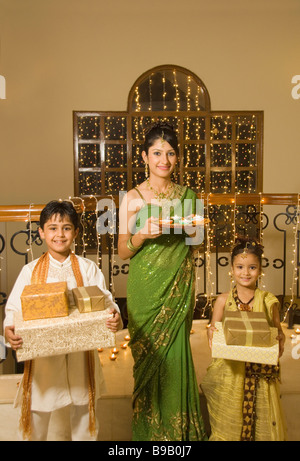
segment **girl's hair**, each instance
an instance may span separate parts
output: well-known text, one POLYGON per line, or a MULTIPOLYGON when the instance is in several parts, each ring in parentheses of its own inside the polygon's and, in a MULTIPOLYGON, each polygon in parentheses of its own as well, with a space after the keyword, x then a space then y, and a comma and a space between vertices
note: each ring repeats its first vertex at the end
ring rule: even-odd
POLYGON ((48 203, 43 209, 40 216, 40 226, 42 230, 46 222, 53 216, 58 215, 62 218, 67 216, 70 220, 74 226, 75 230, 79 227, 79 221, 77 213, 72 203, 68 201, 57 201, 55 200, 48 203))
POLYGON ((178 156, 179 154, 178 141, 176 133, 172 125, 166 122, 157 122, 151 126, 145 134, 144 146, 144 150, 148 156, 148 149, 153 145, 156 140, 161 138, 170 144, 175 151, 178 156))
POLYGON ((246 237, 238 236, 240 237, 237 237, 233 248, 231 254, 231 264, 233 264, 234 259, 237 255, 241 254, 245 254, 245 256, 248 254, 252 254, 256 255, 259 260, 260 266, 262 265, 263 246, 255 239, 254 238, 246 237))

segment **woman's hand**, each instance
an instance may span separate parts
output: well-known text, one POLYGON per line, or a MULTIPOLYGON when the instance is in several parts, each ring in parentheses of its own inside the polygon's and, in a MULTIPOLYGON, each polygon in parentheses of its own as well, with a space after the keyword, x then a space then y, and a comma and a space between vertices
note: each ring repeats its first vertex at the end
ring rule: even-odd
POLYGON ((147 239, 154 239, 162 234, 162 229, 157 218, 151 217, 147 219, 143 227, 136 232, 135 226, 137 213, 143 205, 140 198, 137 198, 137 191, 132 190, 127 193, 126 199, 122 200, 119 211, 119 219, 120 225, 118 243, 118 254, 121 259, 129 259, 135 255, 136 251, 141 248, 147 239), (131 246, 137 249, 135 252, 132 248, 128 248, 128 240, 131 239, 131 246))
POLYGON ((18 349, 22 346, 23 342, 21 337, 17 335, 15 335, 15 327, 13 326, 7 326, 5 329, 5 336, 6 340, 10 343, 12 349, 16 351, 18 349))
POLYGON ((162 227, 159 223, 159 219, 151 216, 151 217, 147 219, 144 226, 139 232, 140 235, 143 240, 150 239, 154 239, 162 235, 162 227))

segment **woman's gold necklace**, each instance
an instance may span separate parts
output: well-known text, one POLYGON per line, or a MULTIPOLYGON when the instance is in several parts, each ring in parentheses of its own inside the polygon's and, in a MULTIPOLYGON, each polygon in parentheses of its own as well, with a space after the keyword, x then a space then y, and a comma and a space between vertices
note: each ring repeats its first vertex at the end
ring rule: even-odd
POLYGON ((160 200, 167 199, 167 200, 171 199, 172 196, 174 191, 174 184, 171 182, 168 187, 167 186, 166 192, 159 192, 154 188, 152 187, 150 183, 149 179, 148 177, 146 181, 148 187, 154 194, 155 199, 160 200))

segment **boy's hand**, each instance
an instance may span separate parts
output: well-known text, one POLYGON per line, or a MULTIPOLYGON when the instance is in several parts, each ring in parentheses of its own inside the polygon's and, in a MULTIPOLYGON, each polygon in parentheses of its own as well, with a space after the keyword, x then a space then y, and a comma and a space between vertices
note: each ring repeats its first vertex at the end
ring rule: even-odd
POLYGON ((12 349, 15 350, 19 349, 22 346, 23 342, 21 337, 17 335, 15 335, 15 327, 13 326, 9 326, 5 328, 5 336, 6 340, 10 343, 12 349))
POLYGON ((106 324, 107 328, 111 330, 114 334, 115 333, 118 331, 120 323, 120 319, 121 320, 119 312, 115 309, 110 309, 110 313, 114 314, 112 318, 107 319, 106 324))

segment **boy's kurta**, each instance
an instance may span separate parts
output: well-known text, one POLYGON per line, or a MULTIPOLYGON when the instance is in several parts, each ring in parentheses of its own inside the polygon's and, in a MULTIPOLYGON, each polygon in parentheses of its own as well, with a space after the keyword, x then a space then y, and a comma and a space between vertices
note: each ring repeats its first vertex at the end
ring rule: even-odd
MULTIPOLYGON (((32 383, 31 411, 37 411, 50 412, 70 404, 79 405, 85 405, 89 403, 88 386, 88 370, 85 352, 78 352, 69 354, 34 359, 34 367, 32 383)), ((32 272, 38 260, 35 260, 23 267, 7 301, 6 308, 6 316, 4 322, 4 327, 14 325, 14 312, 22 310, 20 297, 25 285, 30 285, 32 272)), ((85 286, 97 285, 105 294, 105 308, 114 308, 119 312, 118 306, 114 303, 111 293, 107 290, 103 274, 94 262, 88 259, 77 256, 84 285, 85 286)), ((77 286, 71 263, 70 256, 62 264, 49 255, 50 260, 47 283, 66 281, 68 286, 70 305, 74 305, 72 290, 77 286)), ((96 400, 105 392, 104 379, 97 351, 95 351, 95 368, 96 400)), ((19 386, 19 391, 16 398, 15 405, 20 404, 22 395, 22 382, 19 386)))

